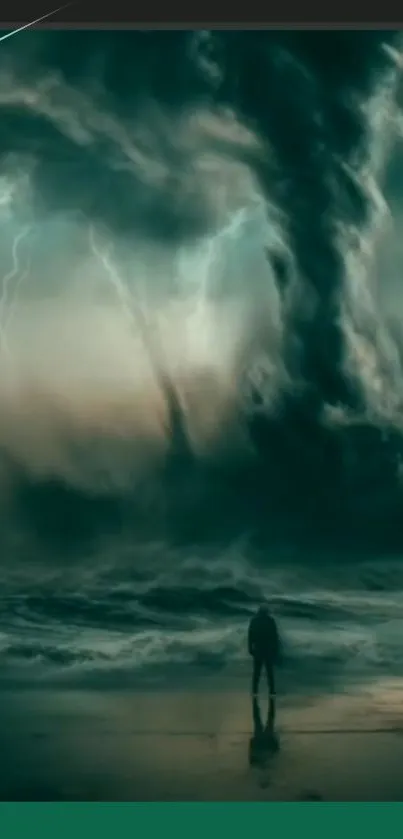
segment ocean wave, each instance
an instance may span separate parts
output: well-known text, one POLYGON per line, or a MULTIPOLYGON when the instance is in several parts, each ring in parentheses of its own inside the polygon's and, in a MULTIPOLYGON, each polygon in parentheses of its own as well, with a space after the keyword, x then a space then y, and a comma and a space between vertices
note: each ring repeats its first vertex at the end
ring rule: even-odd
MULTIPOLYGON (((222 673, 230 681, 246 673, 247 657, 245 645, 246 623, 215 627, 207 624, 187 631, 152 629, 137 633, 107 633, 65 631, 57 637, 50 631, 40 638, 24 637, 15 632, 3 633, 1 641, 1 674, 4 679, 10 672, 42 681, 62 678, 66 680, 104 675, 118 679, 128 675, 139 687, 157 672, 170 680, 178 667, 186 674, 222 673)), ((342 626, 324 622, 319 631, 310 623, 282 623, 285 654, 283 669, 287 683, 291 680, 294 688, 315 681, 319 687, 328 681, 353 683, 363 678, 375 679, 386 672, 390 675, 402 676, 401 639, 403 620, 385 621, 364 626, 357 622, 342 626)))
POLYGON ((95 573, 81 576, 79 570, 69 580, 59 578, 57 587, 41 583, 39 577, 25 592, 21 584, 2 596, 0 603, 0 642, 2 679, 11 674, 42 680, 116 678, 142 685, 157 672, 162 676, 176 672, 210 674, 215 678, 247 678, 246 629, 250 617, 262 597, 268 602, 279 623, 284 652, 284 679, 294 687, 314 682, 318 684, 374 678, 381 673, 403 675, 401 651, 403 592, 403 565, 398 562, 324 564, 319 574, 317 567, 282 564, 266 569, 235 548, 216 557, 217 564, 202 561, 203 556, 175 555, 176 563, 170 568, 166 557, 173 558, 173 552, 166 551, 160 576, 155 574, 155 565, 150 566, 148 579, 142 574, 122 575, 121 570, 95 573), (199 585, 187 585, 189 569, 199 585))

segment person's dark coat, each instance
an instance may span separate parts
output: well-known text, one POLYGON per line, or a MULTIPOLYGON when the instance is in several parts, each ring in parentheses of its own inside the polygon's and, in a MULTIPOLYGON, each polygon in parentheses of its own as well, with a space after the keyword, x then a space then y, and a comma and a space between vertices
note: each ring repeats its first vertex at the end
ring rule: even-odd
POLYGON ((272 665, 278 661, 280 653, 280 641, 276 623, 273 617, 267 612, 259 612, 250 621, 248 633, 248 648, 249 654, 255 658, 270 662, 272 665))

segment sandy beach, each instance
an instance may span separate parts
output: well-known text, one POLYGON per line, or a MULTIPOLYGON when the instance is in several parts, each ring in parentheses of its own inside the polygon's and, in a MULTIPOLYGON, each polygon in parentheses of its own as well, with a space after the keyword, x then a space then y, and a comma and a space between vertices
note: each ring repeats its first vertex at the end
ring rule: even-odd
MULTIPOLYGON (((394 683, 364 692, 361 696, 313 697, 297 701, 280 697, 277 702, 276 739, 260 752, 253 749, 253 719, 250 696, 240 692, 201 690, 152 692, 4 691, 2 695, 1 736, 2 770, 0 780, 0 800, 225 801, 293 801, 297 800, 360 801, 403 801, 403 781, 401 771, 403 756, 403 717, 401 712, 402 684, 394 683)), ((266 709, 262 700, 262 717, 266 709)))

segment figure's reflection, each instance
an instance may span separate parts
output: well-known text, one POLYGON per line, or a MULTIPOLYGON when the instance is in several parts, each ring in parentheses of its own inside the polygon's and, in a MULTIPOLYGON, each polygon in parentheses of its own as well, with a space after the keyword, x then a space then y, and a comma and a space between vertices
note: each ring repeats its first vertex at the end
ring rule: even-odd
POLYGON ((269 700, 268 711, 265 725, 263 724, 261 712, 257 698, 253 696, 252 705, 254 731, 249 746, 249 761, 251 765, 258 765, 264 763, 270 754, 277 752, 279 749, 279 742, 274 730, 276 709, 275 698, 271 696, 269 700))

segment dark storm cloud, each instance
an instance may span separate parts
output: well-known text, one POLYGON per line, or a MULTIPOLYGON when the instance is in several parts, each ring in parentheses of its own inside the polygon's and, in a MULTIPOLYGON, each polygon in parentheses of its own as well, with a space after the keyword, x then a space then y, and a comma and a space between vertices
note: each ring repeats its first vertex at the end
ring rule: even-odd
MULTIPOLYGON (((45 214, 78 210, 124 238, 141 235, 175 244, 207 231, 214 222, 218 174, 206 185, 205 173, 194 162, 207 153, 222 162, 235 161, 257 175, 268 205, 275 205, 283 221, 284 251, 269 253, 283 300, 286 335, 285 361, 294 392, 273 422, 261 410, 254 436, 263 464, 261 472, 252 467, 243 478, 243 491, 225 486, 230 514, 244 524, 244 516, 267 515, 268 501, 287 516, 291 508, 300 520, 307 514, 315 521, 317 504, 338 522, 351 514, 357 532, 364 527, 364 513, 354 518, 362 482, 347 497, 352 510, 346 510, 344 453, 348 434, 361 465, 376 450, 374 471, 383 483, 384 510, 389 504, 395 521, 396 477, 383 453, 379 432, 331 432, 317 420, 325 403, 340 404, 361 411, 366 406, 360 371, 348 369, 342 310, 349 278, 341 232, 353 230, 358 242, 372 222, 374 203, 365 169, 372 174, 374 133, 370 110, 372 100, 393 75, 393 55, 384 45, 393 46, 399 37, 395 32, 257 32, 45 32, 4 43, 0 63, 4 78, 0 90, 2 122, 0 153, 9 166, 9 155, 32 155, 36 211, 45 214)), ((70 505, 61 491, 60 509, 70 505)), ((224 505, 216 504, 224 518, 224 505)))
POLYGON ((293 375, 298 374, 319 393, 319 402, 344 403, 352 407, 363 406, 359 377, 346 376, 343 368, 344 340, 340 324, 340 305, 346 279, 346 257, 340 242, 340 228, 362 230, 370 219, 374 206, 362 173, 371 160, 373 137, 366 105, 394 65, 386 45, 394 45, 400 36, 393 31, 259 32, 78 32, 30 33, 29 39, 5 42, 0 64, 13 72, 2 95, 2 153, 31 152, 35 158, 34 176, 41 202, 48 209, 79 210, 126 236, 142 233, 177 242, 208 230, 214 216, 214 195, 205 195, 202 175, 195 173, 194 160, 202 147, 179 136, 182 115, 226 105, 266 143, 265 154, 231 136, 228 141, 207 129, 202 138, 203 152, 239 160, 257 172, 269 202, 275 203, 284 213, 286 233, 302 284, 290 316, 289 359, 293 375), (143 127, 129 143, 128 128, 143 127), (53 76, 53 86, 40 81, 53 76))
POLYGON ((378 31, 360 32, 259 32, 254 33, 232 33, 221 36, 227 70, 225 82, 227 98, 237 101, 239 109, 274 150, 279 168, 278 181, 273 183, 272 171, 261 170, 260 175, 268 196, 275 197, 286 214, 290 241, 307 294, 314 292, 315 298, 312 317, 299 325, 302 352, 301 365, 304 378, 320 391, 320 398, 333 403, 342 402, 356 407, 361 404, 360 383, 349 381, 343 371, 343 337, 340 327, 340 305, 346 273, 344 255, 338 240, 339 226, 363 228, 372 214, 372 201, 359 174, 370 164, 373 138, 366 106, 378 87, 393 67, 393 60, 385 45, 395 45, 399 33, 378 31))
POLYGON ((193 125, 186 134, 185 119, 210 106, 215 84, 198 49, 198 35, 192 32, 97 32, 30 33, 28 42, 6 42, 0 56, 0 69, 5 73, 1 95, 3 129, 0 143, 0 155, 30 154, 35 158, 34 183, 47 210, 82 211, 90 218, 104 223, 120 236, 151 235, 167 242, 176 241, 205 232, 211 223, 211 203, 204 193, 202 178, 193 164, 201 151, 249 163, 257 153, 236 136, 223 137, 216 133, 213 124, 193 125))

